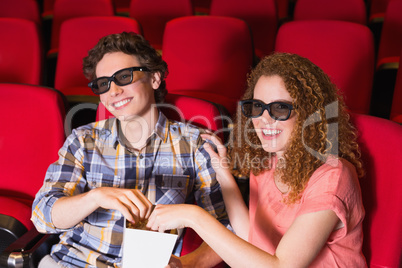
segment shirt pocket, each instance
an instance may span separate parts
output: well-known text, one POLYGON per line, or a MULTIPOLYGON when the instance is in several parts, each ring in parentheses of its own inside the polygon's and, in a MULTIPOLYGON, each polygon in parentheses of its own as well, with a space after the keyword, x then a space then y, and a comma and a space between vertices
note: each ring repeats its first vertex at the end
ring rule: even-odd
POLYGON ((163 190, 173 189, 176 190, 182 190, 187 188, 189 176, 185 175, 175 175, 163 174, 161 175, 156 175, 155 178, 155 183, 157 187, 163 190))
POLYGON ((184 202, 188 193, 188 189, 190 180, 190 176, 186 175, 175 175, 164 174, 160 175, 155 175, 155 183, 157 190, 157 195, 156 197, 157 203, 167 204, 171 203, 172 204, 179 204, 184 202))
POLYGON ((87 172, 86 175, 88 185, 90 189, 92 189, 102 187, 113 187, 120 188, 120 184, 121 180, 120 176, 118 176, 111 174, 101 173, 87 172))

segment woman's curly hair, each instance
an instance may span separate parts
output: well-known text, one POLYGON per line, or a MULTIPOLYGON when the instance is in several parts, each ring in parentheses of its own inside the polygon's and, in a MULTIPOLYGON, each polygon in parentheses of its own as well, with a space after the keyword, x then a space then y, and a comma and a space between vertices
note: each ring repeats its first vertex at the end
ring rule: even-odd
MULTIPOLYGON (((295 203, 299 200, 306 185, 313 172, 323 164, 329 155, 334 155, 346 159, 354 165, 359 177, 363 176, 363 171, 355 127, 350 123, 344 102, 337 89, 328 76, 317 66, 307 59, 295 54, 283 53, 275 53, 262 59, 248 77, 248 87, 242 99, 252 99, 255 85, 261 76, 280 76, 283 80, 286 88, 293 100, 294 111, 297 116, 295 126, 283 156, 275 172, 290 189, 289 195, 284 201, 289 204, 295 203)), ((239 106, 233 129, 229 149, 229 155, 231 159, 232 170, 235 175, 246 176, 252 172, 255 176, 271 168, 271 159, 274 154, 264 151, 250 119, 241 114, 239 106)))
POLYGON ((168 73, 167 63, 163 60, 161 56, 149 43, 143 36, 132 32, 123 32, 118 34, 112 34, 101 38, 95 46, 89 51, 87 56, 83 59, 83 72, 86 78, 91 81, 96 79, 96 66, 102 59, 105 54, 115 52, 122 52, 126 54, 136 56, 141 66, 147 67, 151 73, 159 73, 161 77, 161 83, 158 89, 154 91, 155 99, 155 103, 162 103, 164 100, 167 93, 165 79, 168 73))

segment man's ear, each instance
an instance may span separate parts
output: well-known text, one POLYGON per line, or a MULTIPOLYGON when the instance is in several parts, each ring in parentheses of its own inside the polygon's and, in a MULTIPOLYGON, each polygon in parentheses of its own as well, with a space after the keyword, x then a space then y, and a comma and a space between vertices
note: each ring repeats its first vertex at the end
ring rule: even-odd
POLYGON ((153 72, 152 81, 152 86, 154 90, 158 89, 161 83, 161 74, 158 72, 154 73, 153 72))

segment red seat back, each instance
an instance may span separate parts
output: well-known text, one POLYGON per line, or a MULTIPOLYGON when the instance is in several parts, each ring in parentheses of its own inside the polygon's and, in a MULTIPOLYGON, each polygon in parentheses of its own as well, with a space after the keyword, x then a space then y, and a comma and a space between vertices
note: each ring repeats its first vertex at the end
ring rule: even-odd
POLYGON ((130 11, 129 15, 137 20, 142 27, 144 36, 154 48, 159 50, 162 49, 163 36, 166 23, 175 18, 193 15, 193 9, 191 0, 151 0, 153 1, 145 0, 132 0, 130 3, 130 11))
MULTIPOLYGON (((63 22, 69 19, 78 17, 95 16, 114 16, 114 8, 112 0, 58 0, 54 2, 53 11, 53 17, 51 35, 51 42, 50 46, 51 52, 57 52, 59 45, 59 39, 60 29, 63 22)), ((74 41, 78 42, 84 41, 82 39, 74 41)))
POLYGON ((166 80, 167 86, 170 93, 195 97, 207 100, 224 106, 232 115, 235 111, 239 100, 245 91, 247 74, 252 67, 253 57, 252 39, 247 24, 242 20, 236 18, 215 16, 192 16, 175 19, 167 23, 165 31, 162 52, 162 56, 169 66, 169 74, 166 80))
POLYGON ((100 39, 105 36, 110 34, 124 32, 122 31, 141 33, 140 25, 133 19, 124 17, 112 16, 94 17, 83 17, 71 19, 62 24, 60 35, 60 44, 57 64, 55 78, 55 87, 67 96, 76 95, 96 96, 87 85, 89 81, 85 77, 82 70, 83 66, 83 58, 88 55, 88 51, 95 46, 100 39))
POLYGON ((402 262, 401 250, 402 246, 402 179, 399 167, 401 163, 402 155, 402 126, 392 121, 376 117, 365 115, 354 114, 352 117, 353 121, 357 128, 359 135, 358 142, 361 147, 362 154, 366 175, 360 182, 366 215, 363 224, 364 237, 363 242, 363 252, 367 259, 369 267, 376 268, 398 268, 402 262))
POLYGON ((0 215, 6 210, 16 213, 15 217, 27 227, 31 226, 30 220, 30 207, 35 195, 43 184, 47 168, 58 159, 58 151, 62 146, 65 140, 64 129, 64 102, 61 94, 55 90, 45 87, 17 84, 5 84, 0 84, 1 95, 0 102, 0 108, 2 116, 2 127, 0 133, 0 165, 1 169, 0 192, 2 199, 7 198, 13 200, 6 204, 2 203, 0 207, 0 215), (25 215, 21 215, 20 205, 25 204, 28 208, 25 215), (9 204, 20 204, 18 210, 9 204))
POLYGON ((366 5, 364 0, 328 0, 324 1, 320 0, 297 0, 294 9, 294 20, 307 20, 316 19, 337 20, 353 22, 365 25, 367 22, 366 5))
POLYGON ((14 0, 12 1, 0 1, 0 17, 11 17, 25 19, 35 22, 37 25, 41 25, 41 19, 38 2, 34 0, 14 0))
POLYGON ((276 51, 295 53, 307 58, 324 70, 330 77, 332 81, 340 90, 349 109, 354 112, 368 114, 370 107, 370 101, 373 84, 374 69, 374 60, 375 56, 373 35, 367 26, 349 22, 325 20, 312 20, 308 21, 294 21, 282 25, 278 32, 276 43, 276 51))
POLYGON ((28 20, 16 18, 0 18, 0 25, 2 40, 0 43, 0 83, 23 83, 37 85, 41 84, 42 72, 43 51, 41 45, 40 36, 37 25, 33 22, 28 20))
POLYGON ((278 12, 276 6, 275 0, 250 0, 246 1, 242 0, 212 0, 210 11, 210 15, 235 17, 244 20, 250 27, 252 34, 256 56, 261 57, 269 54, 274 50, 275 38, 277 32, 278 22, 278 12))

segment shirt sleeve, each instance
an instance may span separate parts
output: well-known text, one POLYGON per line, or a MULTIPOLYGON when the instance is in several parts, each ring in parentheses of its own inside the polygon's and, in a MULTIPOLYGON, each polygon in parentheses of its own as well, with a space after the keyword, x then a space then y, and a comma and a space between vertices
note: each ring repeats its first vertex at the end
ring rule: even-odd
POLYGON ((301 206, 297 216, 308 213, 326 210, 330 210, 334 211, 343 224, 340 229, 335 231, 331 237, 332 243, 346 235, 351 230, 361 223, 364 217, 364 210, 362 202, 361 193, 355 169, 352 164, 344 160, 335 160, 325 164, 316 171, 311 178, 303 194, 301 206))
POLYGON ((196 178, 196 187, 195 198, 198 205, 202 207, 224 225, 232 231, 229 221, 227 213, 225 207, 222 194, 220 185, 216 178, 216 174, 213 168, 211 163, 211 159, 208 153, 203 146, 205 142, 199 139, 198 143, 199 145, 195 152, 196 178))
POLYGON ((83 192, 86 183, 83 175, 84 173, 83 161, 84 157, 83 150, 79 138, 74 130, 72 134, 68 137, 63 146, 59 151, 59 160, 50 165, 46 173, 43 185, 36 195, 33 203, 31 220, 39 232, 48 233, 58 233, 66 230, 64 229, 58 229, 52 224, 51 213, 54 203, 60 198, 66 196, 71 196, 83 192))

